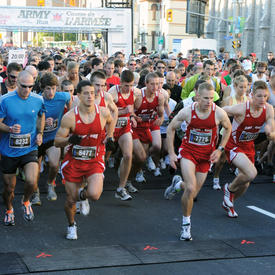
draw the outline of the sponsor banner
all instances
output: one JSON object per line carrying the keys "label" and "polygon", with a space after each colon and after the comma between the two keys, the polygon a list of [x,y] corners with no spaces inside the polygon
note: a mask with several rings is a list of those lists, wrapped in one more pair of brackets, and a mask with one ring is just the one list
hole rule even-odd
{"label": "sponsor banner", "polygon": [[55,28],[66,30],[67,29],[73,30],[84,29],[88,30],[89,28],[98,29],[125,29],[125,25],[130,27],[131,13],[130,9],[88,9],[81,9],[59,8],[19,7],[8,7],[0,6],[0,24],[2,28],[12,28],[17,29],[29,27],[31,28],[29,29],[38,28],[48,29]]}

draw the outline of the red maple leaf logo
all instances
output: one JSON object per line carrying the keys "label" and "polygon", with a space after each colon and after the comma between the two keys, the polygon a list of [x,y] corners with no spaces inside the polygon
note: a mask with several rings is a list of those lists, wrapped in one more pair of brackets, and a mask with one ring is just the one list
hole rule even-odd
{"label": "red maple leaf logo", "polygon": [[61,19],[62,15],[57,13],[54,15],[53,16],[54,21],[61,21]]}

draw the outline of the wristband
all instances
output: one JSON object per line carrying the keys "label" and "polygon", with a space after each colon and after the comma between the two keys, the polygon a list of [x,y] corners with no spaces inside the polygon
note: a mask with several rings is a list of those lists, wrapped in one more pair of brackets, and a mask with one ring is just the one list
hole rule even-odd
{"label": "wristband", "polygon": [[12,126],[9,126],[9,133],[12,133]]}
{"label": "wristband", "polygon": [[219,151],[224,152],[224,147],[220,146],[219,145],[218,150],[221,150]]}

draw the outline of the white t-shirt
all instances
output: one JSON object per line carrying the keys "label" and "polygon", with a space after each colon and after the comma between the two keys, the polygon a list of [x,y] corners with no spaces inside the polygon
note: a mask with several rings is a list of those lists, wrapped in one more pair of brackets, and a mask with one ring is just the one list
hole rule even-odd
{"label": "white t-shirt", "polygon": [[260,80],[266,82],[267,82],[266,75],[264,74],[262,78],[258,78],[257,74],[252,74],[252,83],[254,83],[256,81]]}

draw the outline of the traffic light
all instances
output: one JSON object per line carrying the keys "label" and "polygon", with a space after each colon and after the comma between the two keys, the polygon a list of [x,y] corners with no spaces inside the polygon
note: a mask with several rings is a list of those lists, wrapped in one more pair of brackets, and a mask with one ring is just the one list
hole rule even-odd
{"label": "traffic light", "polygon": [[69,3],[70,6],[76,6],[76,0],[70,0]]}
{"label": "traffic light", "polygon": [[45,0],[37,0],[37,6],[45,6]]}
{"label": "traffic light", "polygon": [[241,47],[241,41],[239,40],[235,41],[232,41],[232,46],[235,50],[236,49]]}
{"label": "traffic light", "polygon": [[172,22],[173,20],[173,13],[172,9],[167,9],[166,16],[166,21],[168,22]]}

